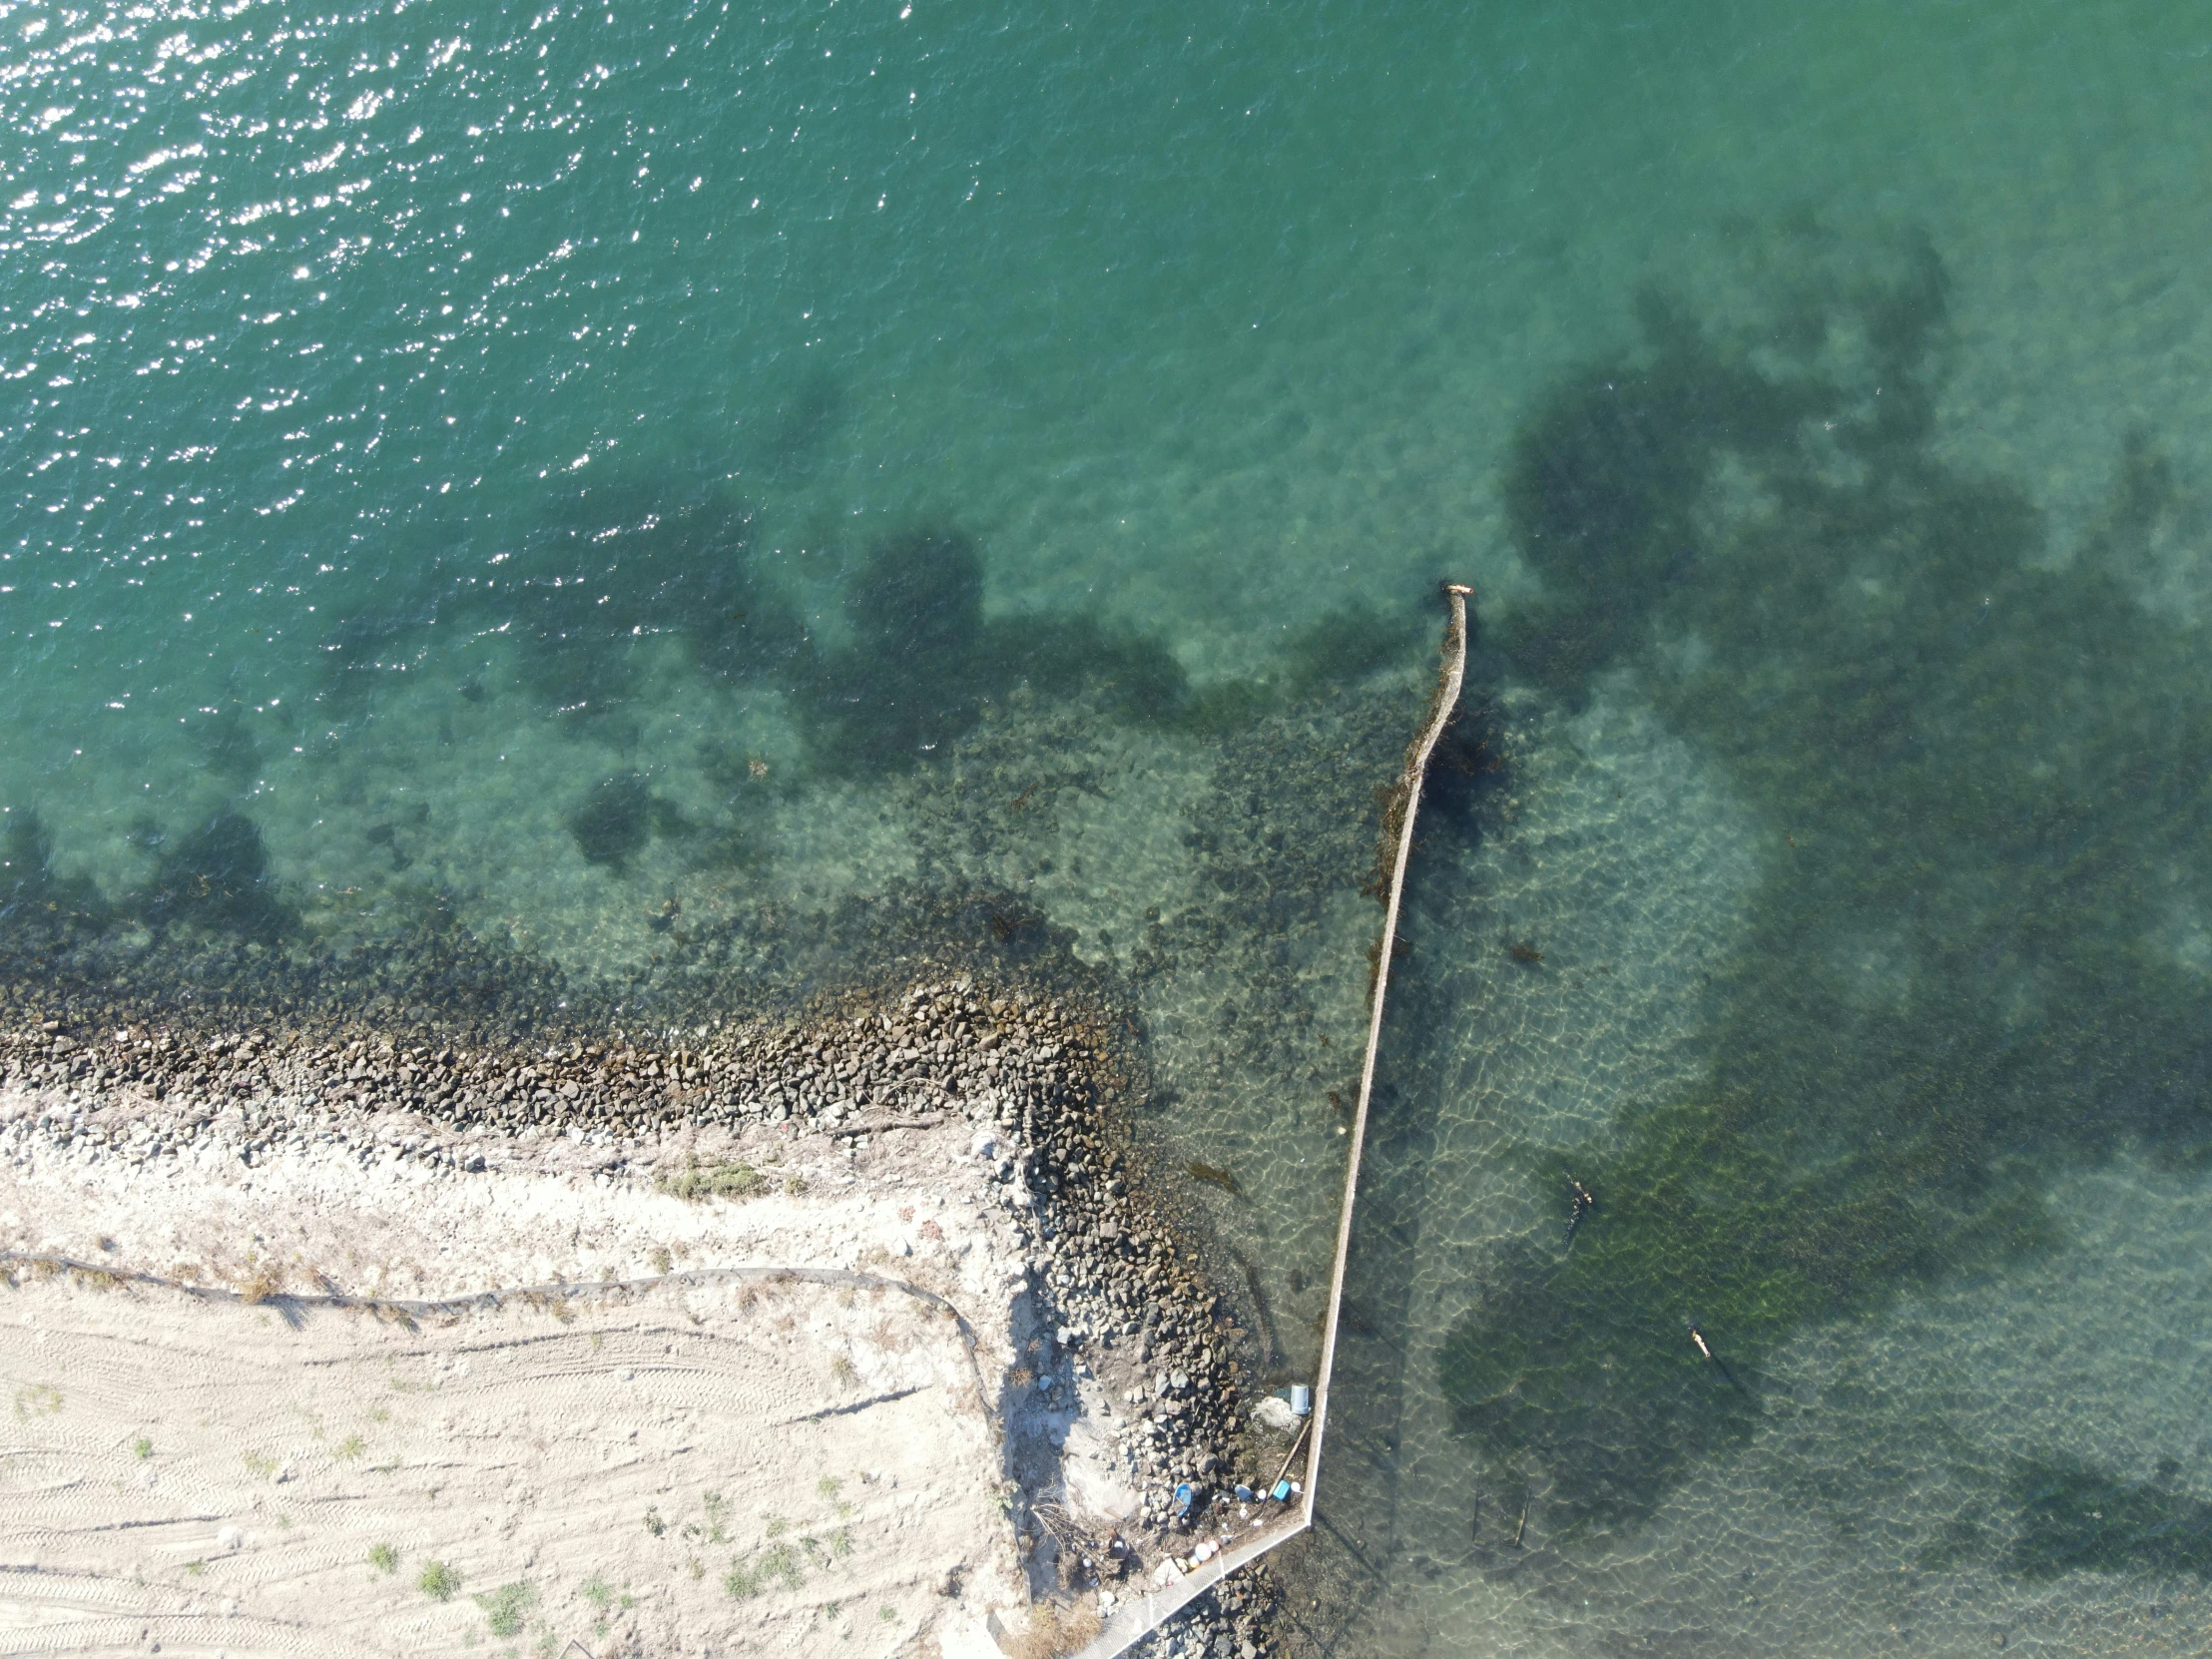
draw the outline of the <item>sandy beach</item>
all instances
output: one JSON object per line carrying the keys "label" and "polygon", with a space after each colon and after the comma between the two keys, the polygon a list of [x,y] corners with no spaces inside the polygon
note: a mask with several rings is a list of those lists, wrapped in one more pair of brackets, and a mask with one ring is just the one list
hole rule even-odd
{"label": "sandy beach", "polygon": [[[1226,1311],[1156,1232],[1116,1137],[1097,1029],[1072,1010],[986,997],[965,980],[915,988],[885,1013],[710,1034],[669,1053],[603,1045],[535,1056],[547,1088],[452,1088],[454,1079],[515,1075],[514,1057],[344,1044],[45,1020],[4,1039],[10,1079],[0,1091],[0,1247],[9,1252],[0,1382],[12,1398],[0,1508],[1,1651],[227,1653],[489,1651],[613,1655],[849,1651],[954,1655],[1067,1651],[1204,1537],[1268,1518],[1226,1498],[1195,1535],[1171,1498],[1183,1478],[1225,1493],[1263,1460],[1277,1430],[1244,1418]],[[799,1084],[776,1100],[740,1056],[799,1050],[843,1088],[834,1104]]]}

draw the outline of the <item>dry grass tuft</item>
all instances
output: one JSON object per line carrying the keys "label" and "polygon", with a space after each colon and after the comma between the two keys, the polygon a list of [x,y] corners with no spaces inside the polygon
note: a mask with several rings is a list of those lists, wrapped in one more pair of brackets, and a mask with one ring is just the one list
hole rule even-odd
{"label": "dry grass tuft", "polygon": [[688,1159],[684,1169],[661,1172],[655,1183],[662,1192],[693,1202],[719,1197],[736,1200],[750,1199],[769,1191],[768,1178],[747,1164],[724,1161],[710,1166],[702,1165],[695,1157]]}
{"label": "dry grass tuft", "polygon": [[1010,1659],[1054,1659],[1076,1652],[1095,1638],[1103,1627],[1095,1612],[1088,1609],[1065,1607],[1047,1601],[1031,1607],[1027,1628],[1000,1639]]}

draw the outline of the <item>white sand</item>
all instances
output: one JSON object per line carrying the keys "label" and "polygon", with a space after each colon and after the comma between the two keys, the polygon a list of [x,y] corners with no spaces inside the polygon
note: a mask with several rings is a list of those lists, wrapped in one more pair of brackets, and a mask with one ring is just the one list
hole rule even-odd
{"label": "white sand", "polygon": [[[550,1281],[653,1278],[646,1291],[397,1321],[275,1300],[251,1306],[81,1275],[28,1273],[0,1302],[0,1382],[13,1408],[0,1422],[0,1652],[417,1653],[477,1647],[500,1654],[988,1653],[991,1615],[1016,1625],[1027,1596],[1000,1499],[1002,1454],[985,1400],[1014,1360],[1021,1245],[963,1123],[882,1137],[862,1177],[821,1139],[746,1149],[780,1183],[800,1174],[805,1194],[688,1204],[627,1177],[582,1173],[594,1149],[573,1141],[521,1147],[523,1167],[457,1176],[333,1144],[283,1150],[251,1169],[226,1145],[146,1163],[84,1144],[65,1151],[27,1136],[35,1097],[3,1091],[0,1243],[213,1286],[280,1272],[287,1288],[429,1299]],[[970,1320],[981,1346],[972,1363],[954,1319],[896,1289],[683,1277],[767,1265],[856,1270],[944,1295]],[[458,1575],[459,1592],[440,1600],[421,1586],[433,1561]]]}

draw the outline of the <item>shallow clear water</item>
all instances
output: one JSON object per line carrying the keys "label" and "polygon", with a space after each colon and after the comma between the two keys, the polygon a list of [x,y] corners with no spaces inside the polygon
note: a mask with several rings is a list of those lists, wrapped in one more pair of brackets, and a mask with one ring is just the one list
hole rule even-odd
{"label": "shallow clear water", "polygon": [[[1484,625],[1460,766],[1430,822],[1392,1020],[1323,1543],[1304,1564],[1341,1652],[2201,1646],[2212,1490],[2200,1301],[2212,887],[2205,858],[2208,321],[2201,131],[2212,29],[2182,5],[1515,8],[966,9],[68,7],[0,5],[0,450],[11,973],[92,941],[125,956],[193,936],[310,960],[430,929],[670,1009],[737,981],[833,979],[865,916],[913,913],[1013,962],[1067,944],[1143,1010],[1161,1147],[1231,1176],[1183,1195],[1265,1310],[1271,1375],[1311,1369],[1364,981],[1373,801],[1420,704],[1441,573],[1477,584]],[[1564,1249],[1567,1180],[1599,1205]]]}

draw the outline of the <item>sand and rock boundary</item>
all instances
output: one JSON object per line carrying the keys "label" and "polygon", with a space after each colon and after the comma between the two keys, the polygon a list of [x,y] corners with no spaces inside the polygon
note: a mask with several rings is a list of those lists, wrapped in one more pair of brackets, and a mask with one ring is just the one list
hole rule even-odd
{"label": "sand and rock boundary", "polygon": [[[468,1639],[599,1653],[804,1651],[830,1633],[858,1651],[980,1653],[1070,1646],[1223,1513],[1178,1514],[1177,1483],[1223,1492],[1273,1474],[1281,1441],[1245,1408],[1247,1333],[1146,1199],[1127,1116],[1143,1084],[1127,1015],[1100,1001],[950,975],[900,991],[820,998],[804,1013],[513,1043],[279,1028],[93,1005],[24,1008],[0,1035],[0,1236],[11,1293],[0,1332],[0,1382],[17,1401],[0,1504],[1,1650],[67,1651],[119,1641],[173,1652],[425,1651]],[[1255,1604],[1234,1623],[1239,1643],[1268,1638]]]}

